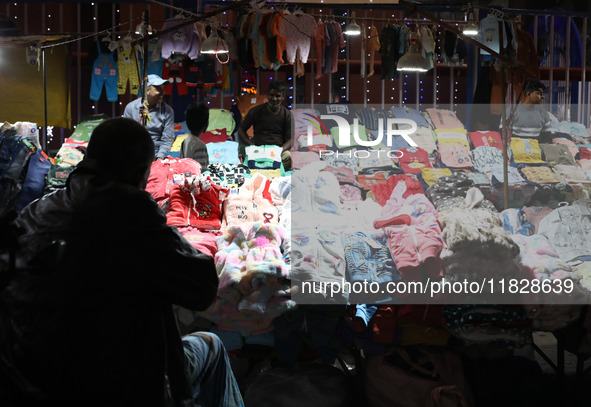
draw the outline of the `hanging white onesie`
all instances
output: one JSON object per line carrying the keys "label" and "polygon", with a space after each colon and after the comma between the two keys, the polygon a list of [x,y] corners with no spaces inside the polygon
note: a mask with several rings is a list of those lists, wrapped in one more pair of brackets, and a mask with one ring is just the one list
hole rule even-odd
{"label": "hanging white onesie", "polygon": [[305,14],[296,14],[283,15],[284,20],[283,25],[285,29],[286,39],[286,49],[287,61],[290,63],[294,63],[298,48],[300,51],[300,59],[302,63],[307,62],[310,50],[311,40],[315,36],[317,27],[313,17]]}

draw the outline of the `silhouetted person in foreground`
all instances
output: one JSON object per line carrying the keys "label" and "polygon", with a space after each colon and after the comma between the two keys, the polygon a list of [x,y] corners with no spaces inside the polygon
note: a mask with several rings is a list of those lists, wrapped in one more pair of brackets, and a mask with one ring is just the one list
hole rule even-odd
{"label": "silhouetted person in foreground", "polygon": [[[70,176],[66,188],[45,196],[25,207],[12,224],[19,246],[14,274],[1,296],[0,359],[0,405],[67,406],[154,406],[177,405],[242,406],[242,401],[224,349],[217,337],[208,333],[194,333],[181,340],[172,310],[172,303],[193,310],[205,310],[216,297],[218,281],[213,259],[193,248],[174,228],[167,226],[165,215],[149,194],[144,190],[155,151],[149,132],[135,121],[123,117],[102,122],[92,133],[85,158]],[[0,259],[1,274],[5,276],[7,262]]]}

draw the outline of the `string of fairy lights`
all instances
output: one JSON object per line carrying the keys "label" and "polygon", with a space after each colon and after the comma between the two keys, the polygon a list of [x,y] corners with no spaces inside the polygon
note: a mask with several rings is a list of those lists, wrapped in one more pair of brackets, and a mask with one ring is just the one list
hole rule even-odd
{"label": "string of fairy lights", "polygon": [[[387,83],[385,86],[388,90],[389,95],[386,95],[388,102],[394,102],[396,99],[396,91],[401,90],[399,104],[405,104],[409,103],[409,74],[402,74],[397,81],[391,79],[391,87]],[[56,18],[56,6],[52,7],[48,5],[47,7],[46,18],[42,19],[42,30],[49,33],[62,31],[63,22],[63,18]],[[132,9],[130,6],[129,17],[129,21],[114,26],[106,30],[101,31],[97,31],[89,36],[100,35],[101,32],[108,32],[129,24],[131,33],[136,22],[142,18],[138,16],[134,19],[132,15]],[[425,97],[425,83],[417,76],[418,84],[416,97],[419,108],[422,107]],[[338,94],[340,99],[346,98],[343,94],[347,87],[342,84],[348,79],[341,75],[334,79],[339,85],[337,89],[332,89],[332,94]],[[293,77],[288,74],[289,87],[290,93],[287,99],[288,107],[291,107],[295,100],[296,89],[294,87]],[[440,104],[438,84],[441,77],[437,74],[436,78],[433,82],[434,92],[434,104]],[[374,21],[381,19],[367,18],[367,10],[365,10],[366,17],[360,18],[361,21],[372,21],[372,25],[369,25],[364,33],[364,39],[368,40],[371,36],[367,33],[370,32]],[[453,81],[454,86],[450,90],[452,93],[454,107],[457,107],[458,95],[458,80]],[[377,102],[374,98],[377,93],[372,94],[371,89],[367,86],[364,104]],[[94,11],[92,19],[96,29],[98,21],[98,2],[89,3]],[[348,11],[342,11],[340,14],[340,24],[343,29],[346,24],[346,20],[351,18]],[[14,12],[14,19],[24,18],[26,27],[27,11],[26,7],[20,13]],[[22,4],[18,2],[6,3],[6,14],[10,15],[10,7],[18,7]],[[321,98],[323,82],[316,83],[316,96]],[[339,59],[346,59],[347,47],[340,49],[339,55]],[[117,15],[121,14],[121,4],[118,3],[112,7]],[[97,107],[96,102],[90,101],[90,108],[96,112]],[[396,19],[396,15],[392,12],[387,12],[391,15],[388,18]],[[87,38],[88,36],[72,39],[72,42]],[[367,85],[371,84],[372,78],[367,77],[366,80]],[[230,28],[226,19],[224,26],[228,29]],[[122,33],[116,35],[117,40],[121,39]],[[373,79],[383,80],[377,74]],[[320,8],[319,12],[322,14],[326,11]],[[329,81],[333,80],[332,75],[329,75]],[[187,15],[194,14],[186,10]],[[124,101],[119,101],[118,104],[123,105]],[[211,104],[211,100],[207,100],[207,104]],[[43,13],[46,8],[43,3]],[[416,20],[413,20],[412,24],[416,24]],[[329,82],[330,89],[333,82]],[[351,41],[348,37],[345,42]],[[225,10],[221,15],[226,15]],[[410,25],[410,20],[405,24]],[[382,103],[385,95],[382,95]],[[113,23],[116,17],[115,15],[113,19]],[[366,58],[370,55],[366,53]],[[401,89],[397,89],[398,84]],[[323,0],[319,3],[324,4]],[[384,89],[384,83],[381,88]]]}

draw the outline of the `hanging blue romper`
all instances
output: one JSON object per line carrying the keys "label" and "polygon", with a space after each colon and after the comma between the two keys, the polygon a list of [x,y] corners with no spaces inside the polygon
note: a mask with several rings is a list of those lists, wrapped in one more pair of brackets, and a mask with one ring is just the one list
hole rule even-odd
{"label": "hanging blue romper", "polygon": [[[148,62],[147,75],[154,74],[162,77],[163,65],[163,59],[161,55],[162,41],[160,38],[156,38],[149,41],[148,50]],[[139,78],[144,78],[144,63],[143,56],[140,51],[137,56],[141,74]],[[141,85],[138,94],[141,97],[142,88]]]}
{"label": "hanging blue romper", "polygon": [[116,102],[118,97],[117,92],[118,75],[117,66],[112,53],[105,53],[101,52],[100,44],[97,40],[98,56],[93,65],[92,79],[90,93],[90,99],[97,101],[99,100],[102,90],[103,84],[105,84],[105,91],[108,101],[112,102]]}

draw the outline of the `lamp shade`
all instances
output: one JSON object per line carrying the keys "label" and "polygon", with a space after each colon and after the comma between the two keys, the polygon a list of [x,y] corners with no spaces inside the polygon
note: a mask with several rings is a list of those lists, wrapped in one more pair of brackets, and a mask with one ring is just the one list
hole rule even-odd
{"label": "lamp shade", "polygon": [[399,60],[397,66],[397,71],[416,72],[426,72],[428,69],[428,65],[426,59],[419,53],[417,41],[417,35],[411,32],[410,39],[410,46],[408,50]]}
{"label": "lamp shade", "polygon": [[464,35],[473,36],[479,35],[478,34],[478,26],[472,22],[465,26],[464,27],[462,31]]}
{"label": "lamp shade", "polygon": [[352,12],[352,18],[350,23],[346,25],[345,29],[344,34],[354,36],[359,35],[361,34],[361,30],[360,26],[356,23],[355,18],[355,12]]}
{"label": "lamp shade", "polygon": [[361,34],[361,30],[360,25],[356,24],[355,20],[351,20],[353,21],[347,25],[344,32],[343,33],[347,35],[353,35],[353,36]]}
{"label": "lamp shade", "polygon": [[215,29],[212,29],[210,36],[205,40],[201,46],[201,54],[211,54],[228,53],[229,49],[228,45],[224,39],[220,38]]}

